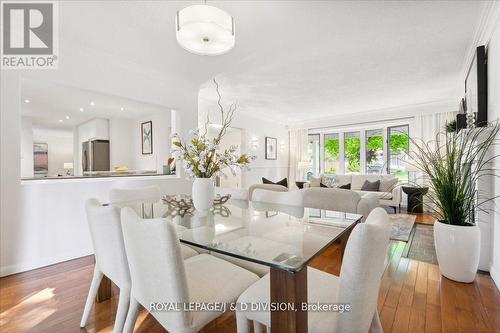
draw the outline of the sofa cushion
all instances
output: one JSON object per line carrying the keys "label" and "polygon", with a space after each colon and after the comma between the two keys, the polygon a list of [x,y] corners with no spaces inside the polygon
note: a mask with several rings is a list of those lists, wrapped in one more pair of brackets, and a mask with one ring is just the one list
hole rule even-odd
{"label": "sofa cushion", "polygon": [[398,183],[399,180],[398,179],[394,177],[394,178],[383,177],[380,181],[380,184],[379,191],[384,192],[391,192]]}
{"label": "sofa cushion", "polygon": [[361,190],[362,187],[366,180],[373,182],[381,179],[381,175],[373,175],[357,174],[353,174],[352,176],[351,189],[354,190]]}
{"label": "sofa cushion", "polygon": [[335,211],[340,211],[352,213],[356,213],[358,203],[361,199],[361,195],[352,191],[333,188],[310,188],[305,190],[304,197],[304,207],[330,210]]}
{"label": "sofa cushion", "polygon": [[352,187],[352,183],[351,182],[352,176],[348,174],[346,175],[335,175],[335,182],[337,186],[343,186],[341,185],[351,184]]}
{"label": "sofa cushion", "polygon": [[359,194],[362,197],[368,194],[376,195],[379,199],[386,200],[391,200],[392,198],[392,193],[390,192],[379,192],[367,191],[357,190],[353,192],[355,192]]}
{"label": "sofa cushion", "polygon": [[368,180],[365,180],[365,181],[361,188],[362,191],[371,191],[378,192],[379,190],[380,184],[380,180],[377,180],[372,182]]}

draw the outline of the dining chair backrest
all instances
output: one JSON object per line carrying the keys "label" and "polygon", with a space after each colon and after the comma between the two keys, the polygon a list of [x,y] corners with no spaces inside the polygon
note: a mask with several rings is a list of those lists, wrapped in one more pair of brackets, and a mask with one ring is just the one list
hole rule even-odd
{"label": "dining chair backrest", "polygon": [[155,203],[159,201],[161,197],[160,190],[158,186],[147,186],[149,187],[134,188],[116,189],[112,189],[109,196],[110,202],[115,205],[120,205],[124,206],[128,204],[135,203]]}
{"label": "dining chair backrest", "polygon": [[[377,209],[371,223],[359,223],[352,232],[347,243],[341,267],[337,302],[350,305],[351,311],[337,315],[338,332],[368,332],[373,316],[377,309],[377,303],[381,279],[381,273],[388,247],[391,228],[387,213],[384,214]],[[375,218],[380,219],[377,223],[374,222]]]}
{"label": "dining chair backrest", "polygon": [[[385,225],[390,224],[389,219],[389,217],[385,209],[381,208],[382,207],[377,207],[370,213],[364,223],[382,226],[387,226]],[[388,251],[386,250],[385,260],[384,261],[384,265],[380,267],[380,271],[379,273],[381,279],[383,274],[383,273],[388,264],[390,259],[390,255]],[[389,243],[386,245],[389,246]]]}
{"label": "dining chair backrest", "polygon": [[380,207],[376,207],[378,208],[373,209],[371,213],[368,216],[365,221],[365,223],[370,224],[376,225],[384,227],[388,225],[390,225],[389,218],[388,214],[387,214],[386,210]]}
{"label": "dining chair backrest", "polygon": [[122,231],[122,227],[120,221],[120,208],[113,206],[103,206],[100,202],[95,199],[89,199],[86,204],[86,213],[93,245],[96,263],[101,272],[121,287],[130,286],[130,276],[127,258],[124,246]]}
{"label": "dining chair backrest", "polygon": [[[152,304],[162,303],[177,304],[182,304],[189,302],[189,298],[186,274],[179,241],[177,233],[173,224],[161,219],[140,219],[132,208],[127,207],[122,209],[121,216],[124,241],[129,264],[132,283],[131,295],[141,304],[149,310]],[[171,327],[177,327],[180,332],[191,326],[192,320],[191,312],[179,311],[164,311],[158,312],[150,311],[155,318],[169,323]]]}
{"label": "dining chair backrest", "polygon": [[293,206],[297,206],[302,207],[303,203],[304,190],[298,190],[294,191],[280,192],[271,190],[261,189],[255,189],[253,192],[251,201],[256,202],[263,202],[273,204]]}

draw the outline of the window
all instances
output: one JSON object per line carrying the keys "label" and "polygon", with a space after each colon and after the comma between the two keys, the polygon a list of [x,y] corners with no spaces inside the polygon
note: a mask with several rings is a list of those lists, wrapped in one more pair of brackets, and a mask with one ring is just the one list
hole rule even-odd
{"label": "window", "polygon": [[307,172],[307,180],[312,175],[318,175],[322,173],[330,173],[334,174],[343,173],[347,174],[352,173],[381,174],[394,174],[403,182],[408,181],[408,175],[404,168],[405,162],[408,158],[409,146],[409,125],[405,124],[391,127],[376,125],[353,129],[346,131],[339,130],[308,134],[308,150],[311,167]]}
{"label": "window", "polygon": [[365,135],[366,153],[366,174],[377,174],[386,173],[383,169],[385,163],[384,158],[384,144],[383,129],[377,129],[373,130],[367,130]]}
{"label": "window", "polygon": [[333,134],[324,134],[324,163],[325,163],[324,167],[325,173],[340,173],[340,145],[339,136],[338,132]]}
{"label": "window", "polygon": [[409,141],[408,137],[409,133],[409,128],[408,124],[403,126],[388,127],[388,149],[389,153],[388,160],[388,173],[393,174],[403,182],[408,182],[408,174],[405,170],[404,165],[404,161],[408,160],[409,146]]}
{"label": "window", "polygon": [[346,132],[344,135],[344,151],[345,169],[345,173],[358,173],[361,171],[360,164],[360,150],[361,146],[360,137],[360,132]]}
{"label": "window", "polygon": [[311,163],[311,168],[307,172],[307,181],[313,175],[320,175],[320,134],[308,134],[308,158]]}

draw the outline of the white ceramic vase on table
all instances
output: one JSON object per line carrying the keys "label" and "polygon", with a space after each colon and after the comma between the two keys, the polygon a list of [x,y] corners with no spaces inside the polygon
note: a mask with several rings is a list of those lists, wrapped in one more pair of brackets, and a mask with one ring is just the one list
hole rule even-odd
{"label": "white ceramic vase on table", "polygon": [[195,178],[192,188],[192,196],[193,204],[196,210],[201,211],[205,211],[211,208],[213,204],[214,194],[214,181],[210,178]]}
{"label": "white ceramic vase on table", "polygon": [[474,281],[479,264],[480,250],[480,230],[478,226],[462,226],[446,224],[435,220],[434,227],[434,238],[436,253],[440,271],[443,276],[455,281],[469,283]]}

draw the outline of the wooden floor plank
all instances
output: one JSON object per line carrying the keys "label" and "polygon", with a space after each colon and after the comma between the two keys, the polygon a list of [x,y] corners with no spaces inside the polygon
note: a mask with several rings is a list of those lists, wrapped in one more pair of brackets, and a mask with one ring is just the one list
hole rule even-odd
{"label": "wooden floor plank", "polygon": [[438,333],[442,331],[441,318],[441,311],[440,306],[430,303],[428,303],[426,307],[425,328],[425,333]]}

